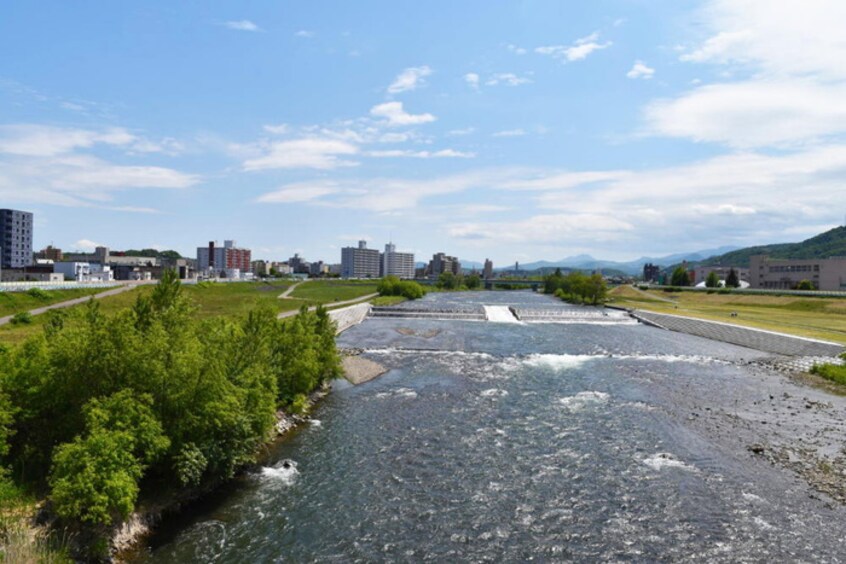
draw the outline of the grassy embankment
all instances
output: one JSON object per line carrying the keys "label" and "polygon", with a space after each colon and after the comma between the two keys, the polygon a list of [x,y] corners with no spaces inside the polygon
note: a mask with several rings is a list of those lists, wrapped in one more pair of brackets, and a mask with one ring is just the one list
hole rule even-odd
{"label": "grassy embankment", "polygon": [[846,344],[846,299],[809,297],[726,294],[699,292],[665,292],[661,290],[642,290],[629,286],[620,286],[609,292],[610,305],[724,322],[756,328]]}
{"label": "grassy embankment", "polygon": [[77,289],[51,290],[38,289],[34,291],[24,292],[0,292],[0,317],[8,316],[65,301],[96,294],[109,290],[111,288],[81,288]]}
{"label": "grassy embankment", "polygon": [[294,289],[289,297],[305,301],[312,305],[323,304],[331,308],[333,302],[345,301],[360,298],[377,292],[377,281],[322,280],[306,281]]}

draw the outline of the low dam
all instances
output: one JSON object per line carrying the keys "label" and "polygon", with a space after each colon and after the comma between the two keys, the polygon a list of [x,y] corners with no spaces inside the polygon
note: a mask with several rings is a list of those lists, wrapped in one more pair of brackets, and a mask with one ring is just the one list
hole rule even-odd
{"label": "low dam", "polygon": [[[396,308],[398,315],[379,309],[338,336],[339,347],[361,351],[361,357],[384,366],[386,374],[356,387],[339,380],[306,427],[274,447],[263,468],[250,472],[194,509],[163,524],[138,561],[183,564],[198,562],[545,561],[633,561],[774,562],[846,560],[843,438],[846,434],[846,399],[805,385],[770,367],[788,356],[638,323],[623,312],[587,310],[530,292],[432,294]],[[449,311],[468,318],[444,317]]]}

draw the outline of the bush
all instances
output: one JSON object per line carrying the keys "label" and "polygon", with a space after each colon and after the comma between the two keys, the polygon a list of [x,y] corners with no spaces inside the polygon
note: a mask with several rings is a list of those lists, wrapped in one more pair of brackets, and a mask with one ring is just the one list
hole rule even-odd
{"label": "bush", "polygon": [[846,366],[842,366],[830,364],[815,364],[810,371],[812,373],[839,384],[846,385]]}
{"label": "bush", "polygon": [[50,297],[48,293],[40,288],[34,287],[25,292],[32,297],[41,300],[46,300]]}
{"label": "bush", "polygon": [[425,290],[419,283],[412,281],[403,281],[395,276],[391,275],[382,279],[377,286],[377,290],[381,296],[401,296],[412,300],[422,298],[425,294]]}
{"label": "bush", "polygon": [[32,324],[32,315],[28,312],[24,312],[20,312],[14,315],[11,320],[11,323],[16,325],[23,324]]}

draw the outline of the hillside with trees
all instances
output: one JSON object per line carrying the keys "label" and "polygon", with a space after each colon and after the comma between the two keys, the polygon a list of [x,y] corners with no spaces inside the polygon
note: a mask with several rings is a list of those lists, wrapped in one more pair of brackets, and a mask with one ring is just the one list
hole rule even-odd
{"label": "hillside with trees", "polygon": [[722,265],[740,267],[748,267],[750,263],[750,257],[754,255],[766,255],[778,259],[814,259],[827,258],[835,256],[846,256],[846,227],[840,226],[801,242],[757,246],[740,249],[706,259],[697,264],[705,266],[713,266]]}

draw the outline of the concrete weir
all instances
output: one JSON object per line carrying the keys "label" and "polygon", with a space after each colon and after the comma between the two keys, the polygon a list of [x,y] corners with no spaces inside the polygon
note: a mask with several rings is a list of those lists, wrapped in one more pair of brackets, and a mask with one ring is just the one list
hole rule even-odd
{"label": "concrete weir", "polygon": [[521,323],[514,315],[510,307],[504,306],[484,305],[485,315],[487,321],[501,323]]}

